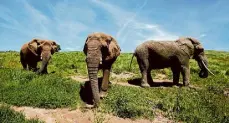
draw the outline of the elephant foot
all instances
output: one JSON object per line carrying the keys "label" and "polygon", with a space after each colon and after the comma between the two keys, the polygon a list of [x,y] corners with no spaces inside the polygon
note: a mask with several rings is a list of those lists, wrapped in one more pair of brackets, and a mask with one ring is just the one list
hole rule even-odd
{"label": "elephant foot", "polygon": [[43,74],[39,71],[36,71],[36,74],[41,75],[39,74]]}
{"label": "elephant foot", "polygon": [[147,83],[141,83],[141,87],[146,88],[151,86]]}
{"label": "elephant foot", "polygon": [[103,91],[101,91],[100,94],[100,99],[102,99],[106,97],[107,96],[107,92]]}
{"label": "elephant foot", "polygon": [[173,86],[174,85],[178,86],[179,84],[179,82],[173,82]]}
{"label": "elephant foot", "polygon": [[183,86],[189,86],[189,82],[183,82]]}

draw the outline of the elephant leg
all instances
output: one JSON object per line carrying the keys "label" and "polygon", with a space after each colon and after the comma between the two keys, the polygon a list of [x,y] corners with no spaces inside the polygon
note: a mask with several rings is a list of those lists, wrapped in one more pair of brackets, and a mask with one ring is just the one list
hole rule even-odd
{"label": "elephant leg", "polygon": [[27,70],[27,63],[25,62],[21,62],[22,65],[24,70]]}
{"label": "elephant leg", "polygon": [[44,74],[48,74],[47,67],[49,65],[46,64],[42,73]]}
{"label": "elephant leg", "polygon": [[29,65],[28,64],[28,69],[29,71],[32,70],[32,67]]}
{"label": "elephant leg", "polygon": [[103,78],[101,87],[100,98],[102,98],[106,97],[108,88],[109,81],[110,71],[110,67],[108,68],[103,69]]}
{"label": "elephant leg", "polygon": [[31,71],[35,72],[37,71],[37,62],[32,62],[31,64],[31,62],[27,65],[29,66],[29,70],[33,70]]}
{"label": "elephant leg", "polygon": [[27,70],[27,64],[24,58],[23,59],[21,55],[20,59],[22,66],[24,70]]}
{"label": "elephant leg", "polygon": [[149,83],[153,82],[153,80],[151,75],[151,71],[152,70],[148,69],[147,74],[147,82]]}
{"label": "elephant leg", "polygon": [[149,68],[149,64],[148,60],[143,60],[137,59],[141,72],[142,76],[141,81],[141,86],[144,87],[149,87],[149,85],[147,79],[147,73]]}
{"label": "elephant leg", "polygon": [[171,69],[173,73],[173,83],[174,85],[178,85],[179,84],[180,72],[180,70],[181,72],[180,67],[172,67]]}
{"label": "elephant leg", "polygon": [[181,71],[183,78],[183,84],[184,86],[188,86],[190,81],[190,77],[189,79],[190,75],[190,72],[189,65],[182,65],[181,67]]}

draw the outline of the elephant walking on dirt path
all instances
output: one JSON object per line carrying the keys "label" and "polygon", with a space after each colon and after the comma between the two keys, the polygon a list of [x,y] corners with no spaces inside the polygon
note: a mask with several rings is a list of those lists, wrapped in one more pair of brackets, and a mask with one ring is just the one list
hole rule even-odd
{"label": "elephant walking on dirt path", "polygon": [[[87,65],[88,73],[89,78],[92,91],[94,105],[91,107],[97,107],[99,103],[100,98],[106,96],[107,91],[108,87],[110,72],[112,65],[120,54],[121,50],[116,40],[111,36],[107,34],[99,32],[94,32],[96,33],[89,34],[86,40],[83,50],[86,56],[86,61]],[[98,86],[98,76],[97,78],[98,70],[101,69],[103,70],[103,76],[102,85],[100,89]],[[101,90],[100,92],[98,91]]]}

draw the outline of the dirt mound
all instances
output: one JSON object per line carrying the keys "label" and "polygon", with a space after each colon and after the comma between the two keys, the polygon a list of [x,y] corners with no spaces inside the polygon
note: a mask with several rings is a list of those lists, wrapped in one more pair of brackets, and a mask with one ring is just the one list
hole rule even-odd
{"label": "dirt mound", "polygon": [[124,72],[120,74],[111,73],[111,77],[119,79],[127,79],[132,78],[136,75],[134,73],[128,72]]}
{"label": "dirt mound", "polygon": [[164,74],[156,74],[156,76],[154,78],[156,79],[163,80],[167,79],[167,76]]}
{"label": "dirt mound", "polygon": [[27,107],[19,107],[13,106],[12,109],[14,109],[16,111],[21,112],[25,115],[27,119],[36,118],[37,118],[48,123],[88,123],[101,122],[101,121],[104,123],[170,123],[174,122],[162,116],[156,116],[154,120],[152,121],[141,119],[137,120],[125,119],[121,118],[111,115],[98,113],[91,110],[86,110],[88,111],[83,112],[77,109],[78,110],[70,110],[66,108],[62,109],[46,109]]}

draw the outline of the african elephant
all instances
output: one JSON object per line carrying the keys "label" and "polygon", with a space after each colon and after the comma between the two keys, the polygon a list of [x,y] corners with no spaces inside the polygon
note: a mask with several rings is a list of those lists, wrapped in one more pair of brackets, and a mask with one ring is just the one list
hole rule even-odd
{"label": "african elephant", "polygon": [[148,83],[153,81],[150,73],[152,69],[161,69],[170,67],[173,73],[173,82],[175,85],[179,84],[179,80],[180,74],[181,73],[183,77],[183,85],[185,86],[189,85],[190,79],[190,71],[189,60],[192,58],[196,60],[200,68],[199,77],[204,78],[208,77],[208,72],[209,72],[214,75],[208,68],[208,63],[206,55],[205,57],[204,49],[200,42],[197,40],[193,38],[189,37],[182,37],[174,41],[152,41],[154,40],[147,41],[141,44],[136,48],[133,56],[131,62],[132,62],[134,56],[136,56],[139,67],[142,75],[141,82],[141,86],[144,87],[148,87],[149,85]]}
{"label": "african elephant", "polygon": [[[111,36],[110,35],[99,32],[94,32],[96,33],[89,34],[86,40],[83,51],[86,56],[86,61],[87,65],[88,73],[89,78],[92,91],[93,99],[93,103],[94,101],[93,107],[97,107],[99,103],[100,97],[103,98],[106,94],[108,88],[109,78],[110,72],[112,65],[120,54],[121,49],[120,48],[115,39]],[[97,78],[98,70],[102,69],[103,71],[103,78],[102,83],[101,90],[99,93],[100,88],[98,86],[98,76]]]}
{"label": "african elephant", "polygon": [[[43,73],[47,73],[47,66],[49,61],[51,57],[54,53],[59,51],[60,50],[60,45],[58,45],[55,41],[47,40],[36,39],[32,39],[30,42],[26,43],[21,47],[20,54],[20,60],[22,65],[24,69],[27,69],[27,65],[29,70],[33,70],[35,73],[35,70],[38,74]],[[42,61],[42,64],[40,69],[38,71],[37,67],[37,63],[40,61]]]}

